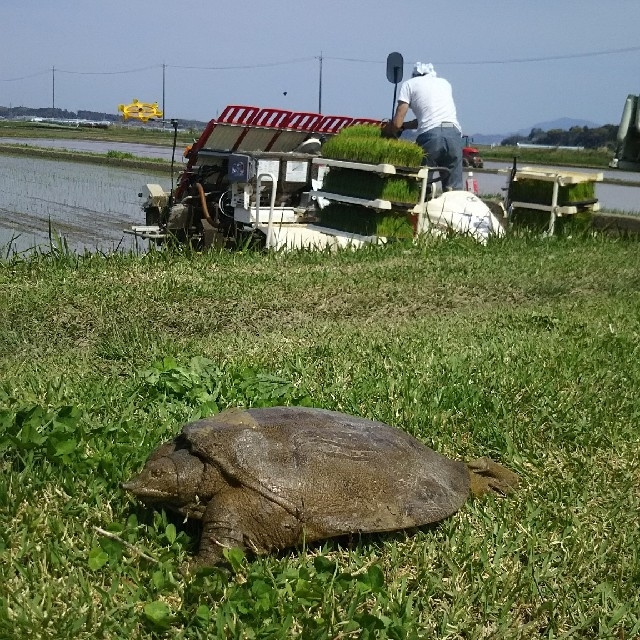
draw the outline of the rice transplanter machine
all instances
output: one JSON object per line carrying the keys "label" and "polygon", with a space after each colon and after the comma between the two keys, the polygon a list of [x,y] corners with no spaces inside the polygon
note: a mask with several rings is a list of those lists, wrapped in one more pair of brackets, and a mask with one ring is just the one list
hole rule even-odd
{"label": "rice transplanter machine", "polygon": [[[216,119],[210,121],[197,141],[185,151],[186,164],[173,190],[168,193],[156,184],[147,184],[147,197],[143,204],[147,224],[134,226],[127,231],[139,237],[161,243],[171,238],[200,248],[241,246],[250,241],[271,249],[320,248],[340,246],[356,246],[386,240],[374,235],[366,235],[318,225],[318,211],[326,202],[335,201],[381,211],[401,207],[411,217],[415,234],[451,229],[471,234],[483,242],[490,235],[504,232],[498,220],[478,197],[464,190],[437,194],[437,168],[409,169],[386,164],[375,165],[322,158],[322,143],[346,127],[358,124],[381,124],[377,120],[229,104]],[[326,171],[346,167],[382,176],[403,174],[421,182],[419,201],[408,206],[379,199],[368,200],[347,195],[327,193],[321,189]]]}

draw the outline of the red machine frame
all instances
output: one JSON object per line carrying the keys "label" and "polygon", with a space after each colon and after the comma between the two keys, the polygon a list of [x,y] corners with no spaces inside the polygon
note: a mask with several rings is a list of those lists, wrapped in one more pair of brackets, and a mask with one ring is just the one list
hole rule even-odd
{"label": "red machine frame", "polygon": [[310,112],[291,111],[277,108],[263,108],[245,105],[227,105],[218,118],[209,121],[201,135],[185,155],[188,159],[187,166],[181,177],[175,195],[179,198],[188,183],[190,170],[197,160],[198,154],[207,144],[215,129],[222,126],[235,131],[226,140],[228,148],[217,149],[231,153],[236,152],[251,131],[267,134],[261,137],[262,144],[254,150],[267,152],[273,150],[278,140],[287,132],[301,134],[292,138],[293,148],[279,148],[278,151],[291,150],[311,135],[334,135],[345,127],[360,124],[381,124],[380,120],[365,118],[354,118],[347,116],[326,115]]}

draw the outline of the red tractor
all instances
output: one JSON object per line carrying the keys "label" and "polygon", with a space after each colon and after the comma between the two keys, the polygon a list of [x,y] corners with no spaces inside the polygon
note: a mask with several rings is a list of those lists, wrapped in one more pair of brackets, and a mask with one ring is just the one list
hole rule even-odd
{"label": "red tractor", "polygon": [[470,146],[464,146],[463,149],[463,167],[483,168],[483,161],[481,157],[477,148]]}

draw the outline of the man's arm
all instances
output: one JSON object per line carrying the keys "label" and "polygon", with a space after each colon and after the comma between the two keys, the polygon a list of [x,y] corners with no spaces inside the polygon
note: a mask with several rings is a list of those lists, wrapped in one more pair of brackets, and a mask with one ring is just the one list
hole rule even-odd
{"label": "man's arm", "polygon": [[388,121],[383,130],[383,137],[398,137],[403,129],[417,129],[418,124],[417,119],[404,123],[404,118],[405,118],[409,108],[409,104],[402,101],[398,101],[396,111],[392,119]]}
{"label": "man's arm", "polygon": [[402,130],[404,121],[409,108],[409,104],[402,101],[398,101],[396,110],[392,120],[392,124],[396,132]]}

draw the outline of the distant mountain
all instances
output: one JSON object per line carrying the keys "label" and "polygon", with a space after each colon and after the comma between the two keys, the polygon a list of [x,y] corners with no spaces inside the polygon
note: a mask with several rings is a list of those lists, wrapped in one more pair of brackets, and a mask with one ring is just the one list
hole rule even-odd
{"label": "distant mountain", "polygon": [[515,132],[499,134],[487,134],[477,133],[469,136],[470,140],[477,144],[499,144],[504,139],[515,135],[524,136],[528,136],[533,128],[548,131],[553,129],[568,130],[576,126],[593,128],[597,128],[603,125],[591,121],[566,117],[562,117],[552,121],[541,122]]}
{"label": "distant mountain", "polygon": [[469,136],[469,144],[476,144],[483,145],[500,144],[502,140],[509,136],[511,134],[486,134],[476,133]]}

